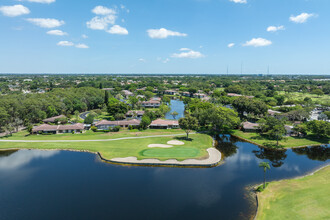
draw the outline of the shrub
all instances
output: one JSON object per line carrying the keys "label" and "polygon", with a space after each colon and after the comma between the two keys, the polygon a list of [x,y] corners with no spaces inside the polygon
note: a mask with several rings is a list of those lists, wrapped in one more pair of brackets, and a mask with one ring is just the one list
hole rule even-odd
{"label": "shrub", "polygon": [[113,127],[111,131],[114,132],[119,132],[120,128],[120,126],[116,126],[114,127]]}
{"label": "shrub", "polygon": [[97,130],[97,127],[93,126],[91,126],[91,130],[94,132],[98,131]]}
{"label": "shrub", "polygon": [[133,130],[135,128],[131,125],[129,125],[128,128],[129,130]]}
{"label": "shrub", "polygon": [[72,131],[72,134],[75,134],[75,131]]}
{"label": "shrub", "polygon": [[266,183],[265,189],[263,185],[263,184],[257,187],[256,191],[259,192],[261,192],[265,190],[266,187],[267,189],[268,183]]}

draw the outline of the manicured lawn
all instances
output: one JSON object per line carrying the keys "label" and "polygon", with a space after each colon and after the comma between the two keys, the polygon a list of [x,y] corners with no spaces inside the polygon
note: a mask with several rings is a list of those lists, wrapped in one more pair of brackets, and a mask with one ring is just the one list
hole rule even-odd
{"label": "manicured lawn", "polygon": [[149,136],[150,135],[165,135],[186,133],[180,129],[173,129],[163,130],[155,129],[151,129],[140,131],[136,129],[134,130],[122,130],[118,132],[106,132],[108,133],[100,132],[94,132],[90,130],[84,133],[80,134],[75,134],[67,133],[69,134],[46,135],[29,135],[28,131],[23,131],[16,133],[9,137],[0,138],[0,140],[8,139],[9,140],[76,140],[107,139],[111,139],[127,137]]}
{"label": "manicured lawn", "polygon": [[[60,142],[28,143],[0,142],[0,149],[6,149],[15,148],[22,149],[26,148],[31,149],[55,149],[78,150],[86,150],[92,152],[100,152],[104,158],[109,159],[113,158],[134,156],[140,159],[153,158],[162,160],[173,159],[181,160],[193,158],[197,159],[207,156],[207,152],[206,149],[212,147],[212,138],[205,134],[191,134],[192,141],[188,141],[184,139],[185,135],[168,137],[155,137],[136,139],[120,140],[96,142],[87,141],[85,142]],[[89,134],[66,136],[57,135],[45,136],[39,135],[31,138],[30,136],[24,139],[24,137],[18,138],[9,138],[13,140],[52,140],[57,140],[78,140],[90,140],[101,139],[99,135],[95,135]],[[112,139],[122,137],[136,137],[136,133],[139,136],[160,135],[184,133],[179,130],[148,130],[144,132],[132,131],[122,131],[122,133],[117,133],[110,136]],[[169,141],[178,138],[186,144],[180,146],[176,146],[170,149],[158,148],[148,148],[148,144],[165,144]],[[148,152],[147,150],[154,150]],[[63,139],[64,136],[67,139]]]}
{"label": "manicured lawn", "polygon": [[329,183],[330,175],[330,165],[312,175],[298,179],[284,180],[276,182],[271,182],[263,192],[259,194],[259,207],[257,219],[261,220],[265,219],[270,220],[281,220],[286,219],[290,220],[317,219],[330,219],[330,187]]}
{"label": "manicured lawn", "polygon": [[[294,137],[287,137],[287,141],[283,140],[279,141],[279,144],[285,146],[285,148],[289,148],[302,146],[311,145],[316,145],[329,144],[329,138],[317,138],[311,135],[308,135],[308,136],[304,138]],[[258,144],[262,145],[266,142],[270,142],[275,143],[277,142],[273,140],[269,140],[259,134],[251,132],[244,132],[240,130],[235,130],[233,134],[240,137],[247,139]]]}
{"label": "manicured lawn", "polygon": [[330,104],[330,95],[324,95],[320,96],[313,94],[306,93],[296,92],[285,93],[284,91],[280,91],[279,94],[287,97],[287,99],[300,100],[300,101],[305,99],[304,98],[308,97],[312,99],[312,101],[317,102],[320,104]]}

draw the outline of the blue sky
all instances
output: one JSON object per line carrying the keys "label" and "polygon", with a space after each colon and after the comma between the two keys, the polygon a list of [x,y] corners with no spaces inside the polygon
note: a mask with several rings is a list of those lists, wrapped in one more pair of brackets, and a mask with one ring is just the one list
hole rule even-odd
{"label": "blue sky", "polygon": [[243,73],[266,73],[268,64],[271,73],[288,74],[330,74],[330,0],[146,0],[142,1],[132,0],[115,1],[107,0],[0,0],[0,73],[199,73],[226,73],[228,67],[230,73],[240,73],[243,65]]}

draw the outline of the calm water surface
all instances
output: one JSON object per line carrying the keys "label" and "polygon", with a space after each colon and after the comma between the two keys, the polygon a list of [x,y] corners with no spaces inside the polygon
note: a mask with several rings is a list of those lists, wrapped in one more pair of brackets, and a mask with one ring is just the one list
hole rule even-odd
{"label": "calm water surface", "polygon": [[184,114],[185,106],[183,102],[184,101],[176,100],[171,100],[170,105],[171,103],[170,108],[171,106],[171,111],[165,114],[165,118],[168,119],[174,120],[172,119],[174,119],[172,115],[170,114],[175,111],[179,114],[176,116],[176,120],[177,120],[184,117]]}
{"label": "calm water surface", "polygon": [[298,176],[329,163],[330,155],[329,147],[307,148],[293,151],[289,150],[280,152],[268,151],[249,143],[240,142],[232,138],[225,137],[219,140],[219,148],[226,156],[224,164],[213,168],[168,168],[146,167],[131,167],[119,166],[100,162],[95,154],[61,151],[49,151],[27,150],[0,152],[0,219],[124,219],[248,219],[254,214],[255,206],[253,199],[247,195],[246,186],[261,182],[263,177],[263,171],[257,166],[260,161],[268,161],[273,165],[267,175],[268,180],[273,180]]}

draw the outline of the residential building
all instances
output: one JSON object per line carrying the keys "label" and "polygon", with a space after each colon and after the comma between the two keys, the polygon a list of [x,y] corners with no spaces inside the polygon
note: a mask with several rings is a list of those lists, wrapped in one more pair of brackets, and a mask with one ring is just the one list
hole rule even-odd
{"label": "residential building", "polygon": [[137,111],[132,110],[130,112],[129,110],[126,114],[126,117],[129,118],[135,117],[140,118],[144,115],[145,111],[139,111],[135,110]]}
{"label": "residential building", "polygon": [[49,118],[43,120],[44,123],[54,123],[58,120],[63,118],[67,118],[66,117],[65,115],[58,115],[60,116],[56,116]]}
{"label": "residential building", "polygon": [[74,132],[75,133],[80,133],[84,131],[84,124],[78,123],[77,124],[67,125],[55,125],[43,124],[32,129],[32,134],[46,133],[47,134],[55,134],[70,133]]}
{"label": "residential building", "polygon": [[242,126],[242,130],[246,132],[256,132],[258,129],[259,125],[258,123],[244,122],[240,125]]}
{"label": "residential building", "polygon": [[152,121],[149,127],[149,128],[154,129],[166,129],[179,128],[179,124],[177,120],[170,120],[159,119]]}
{"label": "residential building", "polygon": [[95,124],[95,128],[96,126],[98,130],[108,130],[113,127],[118,126],[125,128],[129,126],[139,126],[141,122],[142,121],[135,119],[131,119],[133,120],[117,121],[111,121],[103,120],[96,123]]}
{"label": "residential building", "polygon": [[160,101],[150,100],[148,101],[143,101],[141,104],[142,107],[145,107],[156,108],[160,107],[161,102]]}

